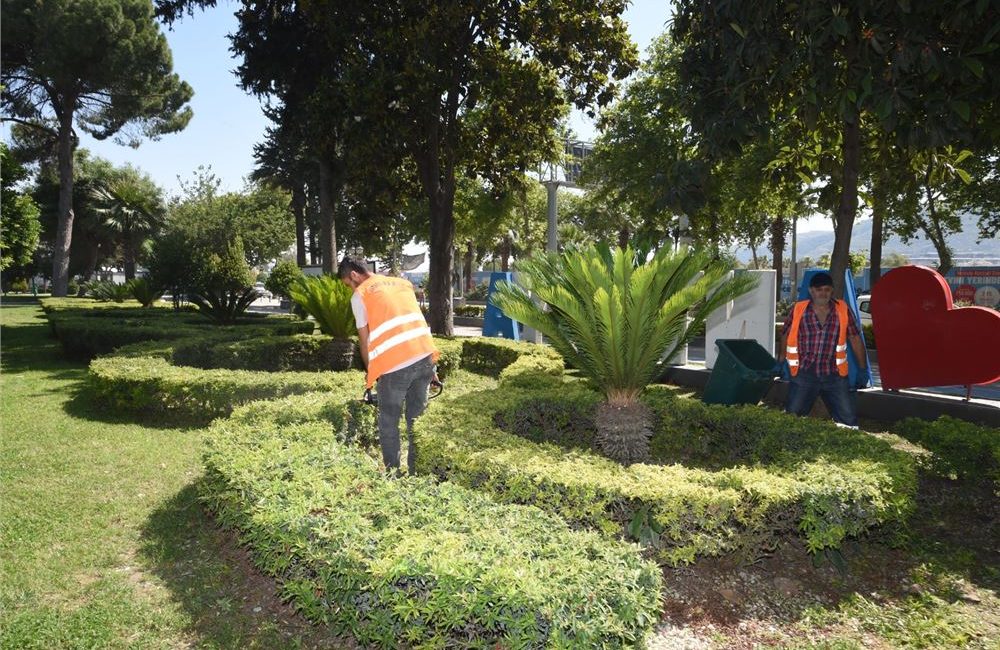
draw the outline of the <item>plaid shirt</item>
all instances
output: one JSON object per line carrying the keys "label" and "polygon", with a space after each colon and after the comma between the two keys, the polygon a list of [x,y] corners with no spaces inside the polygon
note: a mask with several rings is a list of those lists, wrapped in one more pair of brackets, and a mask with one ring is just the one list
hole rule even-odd
{"label": "plaid shirt", "polygon": [[[810,371],[819,376],[837,374],[835,350],[839,333],[839,319],[834,305],[835,301],[831,300],[829,314],[824,324],[820,322],[810,303],[803,314],[798,333],[799,369]],[[853,312],[849,308],[847,331],[848,337],[859,335]],[[793,317],[791,311],[785,321],[781,336],[786,337],[790,330]]]}

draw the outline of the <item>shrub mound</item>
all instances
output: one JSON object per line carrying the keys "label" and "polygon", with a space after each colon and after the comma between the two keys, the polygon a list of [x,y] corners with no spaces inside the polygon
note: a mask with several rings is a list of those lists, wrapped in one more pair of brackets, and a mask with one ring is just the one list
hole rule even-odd
{"label": "shrub mound", "polygon": [[933,453],[928,460],[928,469],[940,475],[977,482],[991,482],[1000,494],[1000,429],[977,425],[947,416],[942,416],[932,422],[914,418],[908,418],[900,422],[895,429],[898,434]]}
{"label": "shrub mound", "polygon": [[641,560],[635,546],[609,540],[590,532],[572,531],[565,522],[536,508],[499,504],[468,489],[424,477],[387,480],[373,459],[339,440],[347,408],[328,395],[312,394],[241,407],[230,419],[217,421],[207,433],[205,500],[225,525],[235,528],[261,568],[278,579],[283,592],[307,617],[356,636],[363,643],[386,647],[625,647],[640,641],[659,617],[661,576],[657,566]]}
{"label": "shrub mound", "polygon": [[502,371],[523,356],[541,356],[562,362],[562,357],[550,347],[528,343],[517,342],[496,338],[477,337],[464,339],[462,343],[462,369],[494,377],[498,377]]}
{"label": "shrub mound", "polygon": [[534,504],[571,522],[640,541],[668,564],[690,563],[697,557],[735,552],[750,560],[773,549],[782,537],[800,534],[811,552],[836,548],[845,540],[879,527],[902,525],[912,508],[917,478],[912,457],[866,434],[758,408],[709,406],[675,396],[662,387],[649,390],[646,401],[660,420],[651,447],[658,464],[636,464],[625,468],[589,450],[593,424],[589,417],[600,397],[576,381],[555,386],[523,388],[508,384],[503,391],[486,391],[434,406],[417,422],[418,470],[487,492],[500,502]]}
{"label": "shrub mound", "polygon": [[100,355],[107,354],[122,346],[153,340],[178,340],[208,336],[229,340],[270,335],[287,335],[312,332],[314,325],[310,322],[292,319],[285,316],[247,316],[228,326],[216,326],[201,316],[186,310],[176,312],[167,308],[140,308],[139,303],[129,306],[113,303],[102,303],[81,299],[43,299],[42,303],[54,334],[59,339],[65,353],[70,358],[88,360]]}

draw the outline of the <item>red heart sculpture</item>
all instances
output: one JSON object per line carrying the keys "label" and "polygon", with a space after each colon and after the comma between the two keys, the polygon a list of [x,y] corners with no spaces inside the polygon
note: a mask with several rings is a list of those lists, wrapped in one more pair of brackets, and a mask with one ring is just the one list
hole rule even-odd
{"label": "red heart sculpture", "polygon": [[953,308],[951,291],[944,278],[933,269],[921,266],[907,266],[894,269],[881,278],[874,288],[871,303],[872,318],[878,351],[879,372],[883,388],[924,387],[991,383],[1000,380],[1000,313],[984,307]]}

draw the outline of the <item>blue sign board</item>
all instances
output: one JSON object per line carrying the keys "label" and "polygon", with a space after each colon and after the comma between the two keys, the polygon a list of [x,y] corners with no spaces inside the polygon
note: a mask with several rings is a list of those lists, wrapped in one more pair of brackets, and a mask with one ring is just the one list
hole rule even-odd
{"label": "blue sign board", "polygon": [[520,342],[519,324],[504,314],[493,302],[493,298],[498,282],[513,283],[512,273],[508,272],[491,272],[487,301],[487,305],[482,332],[483,336],[504,338]]}

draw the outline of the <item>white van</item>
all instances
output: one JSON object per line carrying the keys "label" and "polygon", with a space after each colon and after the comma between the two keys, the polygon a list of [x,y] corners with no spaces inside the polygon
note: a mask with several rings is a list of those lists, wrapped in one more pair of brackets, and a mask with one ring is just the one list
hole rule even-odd
{"label": "white van", "polygon": [[870,309],[871,295],[869,294],[863,294],[858,297],[858,307],[862,326],[867,325],[872,325],[872,318]]}

